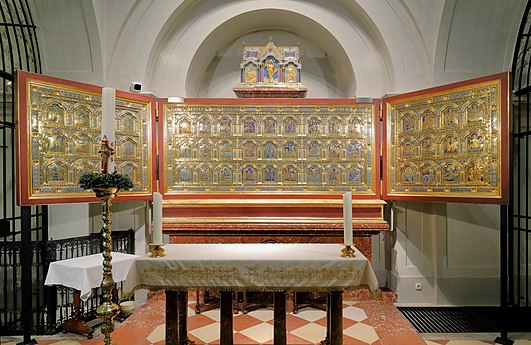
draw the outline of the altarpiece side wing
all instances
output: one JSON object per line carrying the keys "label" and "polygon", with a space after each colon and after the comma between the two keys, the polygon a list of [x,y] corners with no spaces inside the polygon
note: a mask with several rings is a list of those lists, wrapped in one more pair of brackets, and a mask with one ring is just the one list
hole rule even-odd
{"label": "altarpiece side wing", "polygon": [[[92,201],[97,200],[92,192],[82,190],[78,185],[79,177],[85,172],[99,172],[101,161],[99,152],[101,144],[101,112],[102,102],[101,87],[69,81],[27,72],[19,71],[17,80],[18,132],[17,142],[18,148],[18,180],[17,201],[20,205],[47,204]],[[120,200],[150,198],[153,191],[154,175],[153,118],[155,106],[151,98],[119,91],[116,98],[116,112],[115,121],[116,137],[115,170],[130,176],[134,184],[132,191],[124,191],[120,193]]]}
{"label": "altarpiece side wing", "polygon": [[398,199],[507,204],[508,200],[509,184],[509,148],[508,141],[509,131],[508,72],[496,75],[391,97],[384,99],[384,126],[386,133],[383,144],[383,199],[388,200]]}

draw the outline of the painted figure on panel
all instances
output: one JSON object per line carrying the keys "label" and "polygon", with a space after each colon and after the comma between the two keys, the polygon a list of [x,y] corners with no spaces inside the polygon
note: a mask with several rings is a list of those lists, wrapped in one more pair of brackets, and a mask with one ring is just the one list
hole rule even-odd
{"label": "painted figure on panel", "polygon": [[340,183],[341,181],[341,177],[342,171],[340,168],[336,167],[332,167],[329,171],[328,178],[328,182],[331,183]]}
{"label": "painted figure on panel", "polygon": [[75,139],[75,145],[74,149],[76,153],[81,154],[89,154],[90,152],[90,146],[91,140],[85,135],[81,135]]}
{"label": "painted figure on panel", "polygon": [[183,120],[179,122],[179,127],[178,125],[179,130],[179,134],[190,134],[191,132],[191,127],[190,123],[186,120]]}
{"label": "painted figure on panel", "polygon": [[182,167],[180,171],[180,182],[192,182],[193,175],[192,172],[190,168],[185,166],[186,167]]}
{"label": "painted figure on panel", "polygon": [[458,166],[452,163],[447,165],[443,168],[443,173],[444,181],[449,182],[458,182],[459,180],[459,170]]}
{"label": "painted figure on panel", "polygon": [[282,174],[283,182],[289,183],[293,183],[297,182],[297,171],[293,166],[289,166],[285,168],[284,167]]}
{"label": "painted figure on panel", "polygon": [[407,183],[411,183],[415,182],[415,171],[410,165],[406,166],[402,169],[402,182]]}
{"label": "painted figure on panel", "polygon": [[230,120],[226,118],[222,118],[219,124],[219,132],[225,134],[230,134],[231,132],[231,125],[232,125]]}
{"label": "painted figure on panel", "polygon": [[232,145],[228,142],[222,142],[219,146],[218,148],[219,152],[219,157],[222,159],[232,159],[232,154],[233,150]]}
{"label": "painted figure on panel", "polygon": [[135,131],[135,119],[134,115],[130,113],[125,113],[127,114],[124,114],[120,122],[122,126],[121,130],[128,131]]}
{"label": "painted figure on panel", "polygon": [[247,167],[245,167],[243,171],[243,182],[246,183],[256,183],[256,171],[253,167],[249,166]]}
{"label": "painted figure on panel", "polygon": [[255,65],[253,64],[248,64],[245,68],[245,82],[248,83],[256,83],[257,81],[257,69]]}
{"label": "painted figure on panel", "polygon": [[329,158],[340,158],[341,150],[341,146],[337,143],[331,143],[328,148],[329,156]]}
{"label": "painted figure on panel", "polygon": [[247,159],[248,158],[256,158],[257,154],[256,153],[256,146],[253,142],[249,141],[247,141],[243,146],[243,158]]}
{"label": "painted figure on panel", "polygon": [[263,181],[266,182],[276,182],[276,169],[271,166],[269,166],[264,169],[263,176]]}
{"label": "painted figure on panel", "polygon": [[467,144],[468,152],[482,152],[483,150],[483,138],[479,135],[477,133],[473,133],[467,140]]}
{"label": "painted figure on panel", "polygon": [[448,136],[450,137],[445,138],[443,142],[444,152],[446,154],[454,154],[458,153],[458,145],[459,143],[457,139],[452,136]]}
{"label": "painted figure on panel", "polygon": [[267,134],[275,134],[276,132],[276,122],[275,120],[271,118],[267,118],[264,122],[264,133]]}
{"label": "painted figure on panel", "polygon": [[308,133],[311,134],[319,134],[320,132],[320,122],[318,118],[312,117],[308,122]]}
{"label": "painted figure on panel", "polygon": [[77,108],[74,111],[74,122],[76,126],[84,126],[88,127],[89,125],[89,111],[86,107],[82,106]]}
{"label": "painted figure on panel", "polygon": [[222,167],[219,171],[219,179],[221,183],[232,183],[232,169],[229,167]]}
{"label": "painted figure on panel", "polygon": [[361,156],[361,144],[356,142],[357,143],[355,143],[348,145],[347,150],[347,154],[349,157],[350,158],[356,158]]}
{"label": "painted figure on panel", "polygon": [[431,183],[431,182],[435,182],[435,172],[434,168],[430,165],[428,164],[423,167],[421,171],[421,176],[422,182]]}
{"label": "painted figure on panel", "polygon": [[207,159],[207,160],[212,158],[212,153],[211,146],[207,143],[201,143],[198,150],[198,155],[200,159]]}
{"label": "painted figure on panel", "polygon": [[199,181],[203,183],[210,183],[212,180],[212,171],[209,167],[203,166],[199,169]]}
{"label": "painted figure on panel", "polygon": [[297,125],[296,121],[292,118],[287,118],[284,122],[284,133],[287,134],[296,134],[297,126]]}
{"label": "painted figure on panel", "polygon": [[415,122],[414,118],[410,115],[407,115],[402,118],[402,130],[403,132],[407,132],[415,130]]}
{"label": "painted figure on panel", "polygon": [[276,157],[276,146],[271,142],[267,142],[263,149],[263,158],[266,159],[275,159]]}
{"label": "painted figure on panel", "polygon": [[453,107],[447,107],[443,112],[444,125],[447,126],[453,126],[458,124],[458,114],[457,110]]}
{"label": "painted figure on panel", "polygon": [[58,104],[54,103],[47,108],[47,118],[49,122],[58,123],[56,124],[63,123],[65,109]]}
{"label": "painted figure on panel", "polygon": [[472,122],[479,122],[483,121],[483,114],[484,110],[482,106],[481,106],[476,103],[474,103],[466,109],[467,119],[469,123]]}
{"label": "painted figure on panel", "polygon": [[401,144],[402,152],[402,156],[405,157],[409,157],[414,156],[414,145],[411,140],[407,139]]}
{"label": "painted figure on panel", "polygon": [[180,145],[178,150],[178,154],[180,158],[188,159],[192,158],[192,152],[191,147],[187,144],[184,143]]}
{"label": "painted figure on panel", "polygon": [[341,124],[339,120],[337,119],[333,119],[331,120],[330,120],[328,125],[330,134],[340,134],[341,130]]}
{"label": "painted figure on panel", "polygon": [[275,59],[269,58],[271,59],[267,59],[264,65],[264,69],[263,80],[266,83],[277,83],[278,81],[278,69],[274,60]]}
{"label": "painted figure on panel", "polygon": [[435,127],[436,125],[435,115],[432,111],[428,111],[423,114],[422,115],[421,120],[422,118],[422,128],[425,129],[430,129]]}
{"label": "painted figure on panel", "polygon": [[286,67],[285,74],[285,82],[288,83],[293,83],[297,82],[297,69],[294,64],[290,64]]}
{"label": "painted figure on panel", "polygon": [[285,143],[283,150],[283,157],[286,158],[296,158],[297,156],[297,147],[292,141]]}
{"label": "painted figure on panel", "polygon": [[244,133],[255,133],[256,131],[256,125],[254,120],[249,118],[244,120]]}
{"label": "painted figure on panel", "polygon": [[478,162],[474,162],[468,166],[466,170],[467,176],[467,182],[483,182],[484,180],[484,170],[482,166]]}
{"label": "painted figure on panel", "polygon": [[321,183],[321,169],[320,169],[316,166],[311,166],[308,170],[308,176],[307,176],[309,184],[310,183]]}
{"label": "painted figure on panel", "polygon": [[318,142],[314,142],[316,141],[312,142],[308,145],[308,158],[321,158],[321,147]]}
{"label": "painted figure on panel", "polygon": [[349,121],[348,125],[348,129],[349,133],[356,134],[357,134],[361,133],[362,127],[360,120],[356,119],[353,119]]}
{"label": "painted figure on panel", "polygon": [[431,156],[435,154],[435,146],[431,137],[426,137],[421,143],[421,155],[426,156]]}
{"label": "painted figure on panel", "polygon": [[348,171],[348,182],[353,183],[359,183],[361,180],[361,170],[358,168],[353,168]]}
{"label": "painted figure on panel", "polygon": [[207,134],[211,133],[211,121],[207,119],[201,119],[199,122],[199,133],[202,134]]}

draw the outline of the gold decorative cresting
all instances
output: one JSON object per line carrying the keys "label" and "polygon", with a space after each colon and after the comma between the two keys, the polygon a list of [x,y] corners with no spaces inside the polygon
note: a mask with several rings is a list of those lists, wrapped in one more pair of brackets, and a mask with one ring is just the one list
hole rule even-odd
{"label": "gold decorative cresting", "polygon": [[164,244],[164,243],[157,244],[153,243],[150,243],[149,245],[150,257],[164,257],[165,255],[165,249],[163,248]]}
{"label": "gold decorative cresting", "polygon": [[104,345],[111,345],[111,334],[114,329],[114,318],[120,313],[121,307],[112,301],[112,293],[115,283],[112,274],[112,257],[111,253],[112,249],[112,229],[111,225],[112,221],[112,205],[111,200],[117,196],[118,188],[92,188],[98,198],[102,200],[102,216],[103,224],[102,228],[103,244],[103,277],[100,285],[103,292],[103,303],[97,308],[96,313],[98,317],[103,320],[101,331],[104,336]]}
{"label": "gold decorative cresting", "polygon": [[345,246],[341,251],[341,257],[350,258],[356,257],[354,249],[349,245],[345,245]]}

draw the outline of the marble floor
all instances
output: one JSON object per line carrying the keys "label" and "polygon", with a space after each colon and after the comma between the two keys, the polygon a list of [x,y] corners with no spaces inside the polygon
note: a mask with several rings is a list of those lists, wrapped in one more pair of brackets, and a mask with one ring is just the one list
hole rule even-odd
{"label": "marble floor", "polygon": [[[419,335],[392,303],[383,301],[367,301],[357,302],[345,301],[343,305],[343,341],[345,345],[479,345],[492,344],[497,334],[439,334]],[[123,345],[163,345],[165,329],[164,320],[165,301],[163,295],[159,294],[134,311],[132,315],[117,325],[112,335],[112,344]],[[273,344],[273,309],[263,308],[244,314],[240,313],[234,316],[234,344]],[[324,339],[326,319],[325,312],[317,309],[305,308],[296,314],[288,313],[287,318],[288,344],[317,344]],[[195,303],[190,302],[188,310],[188,322],[189,338],[197,344],[219,344],[219,309],[215,309],[196,315],[193,309]],[[97,328],[93,339],[73,334],[59,334],[54,336],[34,337],[38,344],[49,345],[90,345],[103,344],[103,340]],[[516,345],[531,345],[531,334],[510,335]],[[2,345],[16,345],[22,338],[0,336]]]}

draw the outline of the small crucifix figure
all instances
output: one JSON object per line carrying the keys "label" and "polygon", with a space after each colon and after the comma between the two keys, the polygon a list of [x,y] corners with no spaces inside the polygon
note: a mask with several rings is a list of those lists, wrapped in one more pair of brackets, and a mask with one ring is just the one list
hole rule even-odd
{"label": "small crucifix figure", "polygon": [[102,140],[101,148],[99,152],[101,155],[101,173],[105,173],[103,174],[110,173],[108,172],[109,162],[109,158],[111,162],[112,162],[114,158],[112,157],[114,154],[115,149],[111,147],[106,136],[105,135],[103,139]]}

